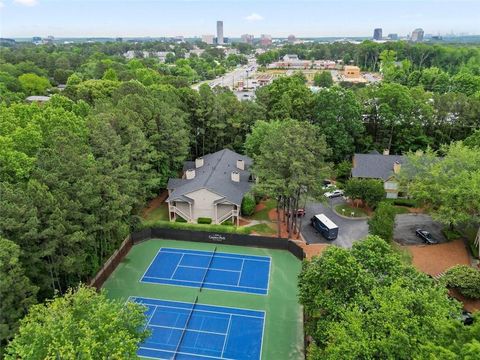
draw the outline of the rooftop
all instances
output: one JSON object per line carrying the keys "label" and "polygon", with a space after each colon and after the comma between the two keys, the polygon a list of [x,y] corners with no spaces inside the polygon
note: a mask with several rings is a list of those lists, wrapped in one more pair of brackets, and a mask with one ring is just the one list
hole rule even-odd
{"label": "rooftop", "polygon": [[[224,197],[228,201],[240,205],[245,193],[249,191],[252,185],[249,181],[250,177],[250,173],[248,170],[252,163],[252,159],[228,149],[223,150],[203,156],[203,165],[195,168],[195,161],[187,161],[184,165],[184,170],[187,171],[191,169],[195,170],[195,174],[193,178],[187,180],[186,178],[178,179],[171,178],[168,183],[167,188],[172,191],[169,197],[166,201],[177,200],[189,201],[188,194],[196,190],[205,189],[209,190]],[[243,160],[245,165],[245,170],[237,169],[237,160]],[[239,182],[232,181],[231,175],[235,170],[239,175]]]}

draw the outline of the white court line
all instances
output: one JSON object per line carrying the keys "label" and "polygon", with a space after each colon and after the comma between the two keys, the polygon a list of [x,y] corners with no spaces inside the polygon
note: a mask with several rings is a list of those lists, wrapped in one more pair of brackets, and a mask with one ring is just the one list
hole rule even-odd
{"label": "white court line", "polygon": [[[204,310],[196,309],[193,311],[197,312],[210,313],[214,314],[231,315],[231,313],[222,312],[218,312],[209,310]],[[156,305],[148,304],[148,305],[172,309],[183,310],[189,310],[184,308],[165,305]],[[239,316],[253,318],[261,319],[263,318],[259,316],[240,314],[234,314],[235,316]],[[222,307],[234,309],[247,310],[251,310],[249,309],[244,309],[229,307],[222,306],[218,306],[218,307]],[[265,311],[259,310],[253,310],[252,308],[252,312],[253,311],[263,312],[265,318]],[[138,303],[142,305],[146,303]],[[205,305],[206,304],[199,304],[201,305]],[[208,306],[213,306],[211,305],[206,305]],[[186,304],[190,304],[192,303],[188,303]],[[197,305],[199,305],[198,302]]]}
{"label": "white court line", "polygon": [[[242,260],[242,258],[247,260],[265,262],[270,262],[272,257],[268,256],[251,255],[245,254],[229,253],[217,252],[214,256],[220,258],[233,259]],[[158,251],[164,253],[169,253],[180,254],[180,253],[188,255],[193,255],[206,257],[210,257],[213,251],[194,250],[199,251],[207,253],[208,254],[202,254],[186,252],[186,249],[168,248],[169,249],[182,250],[180,251],[167,251],[169,250],[160,251],[163,249],[168,249],[166,248],[162,248]],[[236,255],[234,256],[223,256],[220,254],[231,255]],[[256,257],[259,259],[253,259],[249,257]]]}
{"label": "white court line", "polygon": [[[217,357],[193,353],[183,352],[176,352],[176,354],[186,355],[205,358],[211,359],[224,360],[234,360],[236,359]],[[143,346],[140,346],[140,349],[150,350],[157,351],[174,354],[175,352],[174,351],[151,348]],[[151,357],[149,356],[141,355],[141,357],[164,360],[171,360],[171,358],[164,359],[164,358]]]}
{"label": "white court line", "polygon": [[176,266],[175,269],[170,277],[171,280],[176,280],[172,278],[175,274],[179,266],[179,265],[183,259],[184,255],[183,253],[182,255],[179,261],[178,261]]}
{"label": "white court line", "polygon": [[[208,331],[200,330],[196,330],[188,328],[184,331],[190,332],[204,333],[206,334],[219,335],[223,336],[227,335],[227,333],[223,333]],[[167,329],[180,330],[184,330],[184,328],[173,327],[169,326],[159,325],[155,325],[149,324],[150,327],[163,328]]]}
{"label": "white court line", "polygon": [[232,314],[230,314],[227,330],[223,345],[221,355],[222,359],[224,354],[225,348],[230,331],[232,316]]}
{"label": "white court line", "polygon": [[[212,267],[208,268],[209,271],[213,270],[227,272],[233,272],[238,273],[242,271],[240,270],[231,270],[223,269],[213,268]],[[179,265],[178,267],[192,268],[199,269],[207,269],[207,267],[194,266],[184,265]],[[176,279],[171,279],[174,280]]]}
{"label": "white court line", "polygon": [[242,276],[244,264],[245,260],[242,260],[242,263],[239,277],[237,283],[237,287],[238,287]]}
{"label": "white court line", "polygon": [[[231,285],[223,283],[206,282],[203,284],[208,285],[217,285],[230,287],[237,288],[256,289],[257,290],[268,290],[267,288],[263,288],[248,286],[243,286]],[[150,276],[147,276],[143,278],[145,278],[163,280],[167,280],[183,282],[190,283],[196,283],[200,284],[201,282],[193,280],[186,280],[176,279],[162,278]],[[180,285],[178,284],[169,284],[165,283],[163,284],[172,285]],[[213,290],[217,290],[219,289],[215,289]]]}
{"label": "white court line", "polygon": [[154,309],[145,327],[145,328],[150,325],[150,321],[151,321],[157,309],[157,305],[151,305],[149,306],[154,306]]}

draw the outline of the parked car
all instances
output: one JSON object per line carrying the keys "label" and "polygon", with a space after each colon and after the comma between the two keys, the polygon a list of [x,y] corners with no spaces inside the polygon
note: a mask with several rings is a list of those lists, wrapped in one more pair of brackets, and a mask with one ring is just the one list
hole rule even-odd
{"label": "parked car", "polygon": [[343,196],[344,194],[343,190],[333,190],[335,191],[327,192],[323,195],[328,198],[334,198]]}
{"label": "parked car", "polygon": [[471,312],[467,311],[468,310],[463,310],[462,313],[461,317],[461,321],[462,321],[464,325],[471,325],[474,323],[474,319]]}
{"label": "parked car", "polygon": [[333,184],[327,184],[321,187],[323,188],[321,189],[326,190],[335,190],[336,188],[337,187]]}
{"label": "parked car", "polygon": [[[297,217],[305,216],[305,209],[303,208],[298,208],[295,214],[296,218]],[[288,213],[287,216],[290,216],[290,213]]]}
{"label": "parked car", "polygon": [[417,229],[416,232],[416,236],[420,237],[425,243],[430,244],[438,244],[438,240],[434,239],[431,234],[431,233],[422,229]]}

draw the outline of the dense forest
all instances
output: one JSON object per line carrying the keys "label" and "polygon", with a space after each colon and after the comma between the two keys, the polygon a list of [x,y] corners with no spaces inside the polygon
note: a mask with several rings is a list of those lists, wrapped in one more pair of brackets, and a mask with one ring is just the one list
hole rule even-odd
{"label": "dense forest", "polygon": [[[245,140],[256,123],[288,120],[292,130],[295,122],[306,122],[324,139],[328,150],[322,147],[326,160],[335,166],[349,160],[354,153],[386,149],[398,154],[425,148],[440,149],[443,144],[465,139],[480,127],[480,48],[396,43],[382,45],[366,42],[359,45],[343,44],[289,46],[259,56],[259,62],[265,62],[266,56],[294,52],[305,58],[327,58],[353,60],[365,69],[382,70],[386,79],[382,84],[352,89],[335,86],[323,88],[313,94],[301,73],[279,79],[256,91],[256,100],[240,102],[230,90],[202,85],[198,91],[190,88],[191,83],[212,78],[247,60],[243,55],[226,56],[216,48],[207,48],[202,55],[183,58],[191,45],[177,45],[172,49],[161,43],[152,42],[144,45],[118,43],[33,46],[26,44],[0,50],[0,254],[12,253],[17,260],[0,272],[17,274],[19,287],[2,281],[0,310],[10,314],[0,332],[0,346],[11,339],[29,306],[90,278],[138,223],[140,210],[165,187],[169,177],[176,177],[184,161],[227,147],[243,153]],[[173,55],[163,64],[153,57],[128,59],[121,55],[127,50],[172,51]],[[24,100],[27,95],[52,95],[45,104],[28,104]],[[56,87],[65,83],[65,90]]]}

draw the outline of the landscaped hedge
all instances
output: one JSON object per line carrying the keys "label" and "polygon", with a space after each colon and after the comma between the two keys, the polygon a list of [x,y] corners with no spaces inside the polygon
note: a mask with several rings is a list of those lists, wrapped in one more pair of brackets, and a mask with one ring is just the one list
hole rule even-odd
{"label": "landscaped hedge", "polygon": [[476,299],[480,299],[480,271],[472,267],[465,265],[458,265],[449,269],[441,279],[447,287],[456,289],[463,295],[469,298]]}
{"label": "landscaped hedge", "polygon": [[255,210],[256,204],[255,198],[252,195],[248,194],[246,194],[243,198],[241,208],[242,214],[246,216],[252,216]]}
{"label": "landscaped hedge", "polygon": [[396,209],[391,203],[386,201],[383,201],[378,204],[373,216],[368,221],[369,229],[369,233],[373,235],[377,235],[387,241],[393,241],[394,224],[396,213]]}
{"label": "landscaped hedge", "polygon": [[169,228],[173,229],[194,230],[198,231],[228,233],[246,234],[250,234],[251,230],[247,227],[238,227],[225,225],[207,224],[183,223],[174,222],[166,221],[158,220],[160,221],[145,221],[140,224],[137,230],[141,230],[147,228]]}
{"label": "landscaped hedge", "polygon": [[411,207],[416,207],[417,205],[415,201],[410,199],[395,199],[392,201],[394,205],[400,206]]}
{"label": "landscaped hedge", "polygon": [[197,219],[197,223],[200,224],[210,224],[212,223],[212,219],[207,217],[200,217]]}

